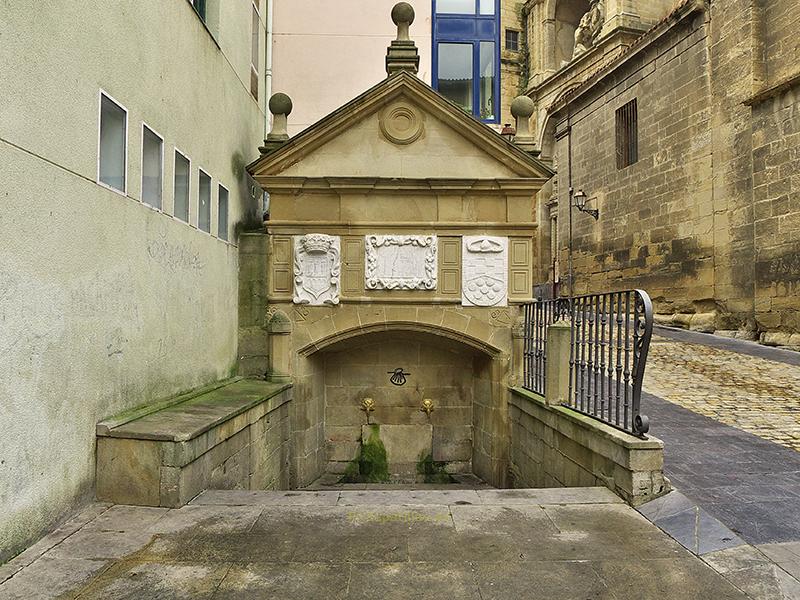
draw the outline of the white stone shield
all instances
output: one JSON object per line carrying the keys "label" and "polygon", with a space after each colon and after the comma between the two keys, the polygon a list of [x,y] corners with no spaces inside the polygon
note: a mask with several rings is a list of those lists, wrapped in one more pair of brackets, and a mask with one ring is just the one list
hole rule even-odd
{"label": "white stone shield", "polygon": [[340,237],[321,234],[309,234],[304,236],[295,236],[294,263],[294,303],[298,304],[321,305],[335,305],[339,303],[340,272],[341,268],[340,255]]}
{"label": "white stone shield", "polygon": [[478,236],[464,236],[462,244],[462,306],[507,306],[508,294],[507,289],[508,273],[508,238],[504,237]]}

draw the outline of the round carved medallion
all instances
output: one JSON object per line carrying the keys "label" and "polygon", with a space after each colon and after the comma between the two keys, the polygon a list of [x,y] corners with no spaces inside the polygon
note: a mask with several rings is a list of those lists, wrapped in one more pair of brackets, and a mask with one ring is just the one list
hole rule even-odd
{"label": "round carved medallion", "polygon": [[403,103],[396,103],[386,108],[383,112],[380,118],[380,127],[383,134],[389,141],[396,144],[405,145],[410,144],[417,140],[422,134],[424,130],[424,123],[422,117],[418,111],[414,109],[411,105]]}

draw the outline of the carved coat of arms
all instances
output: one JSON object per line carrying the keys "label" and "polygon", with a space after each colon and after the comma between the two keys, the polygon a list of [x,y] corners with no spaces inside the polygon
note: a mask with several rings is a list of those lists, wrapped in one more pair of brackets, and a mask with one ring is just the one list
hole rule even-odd
{"label": "carved coat of arms", "polygon": [[435,290],[437,283],[437,235],[367,235],[365,239],[365,289],[406,290]]}
{"label": "carved coat of arms", "polygon": [[335,305],[339,303],[340,274],[341,266],[339,237],[322,234],[310,234],[303,236],[295,236],[294,243],[294,303],[298,304],[321,305]]}
{"label": "carved coat of arms", "polygon": [[478,236],[464,236],[463,240],[462,255],[462,306],[507,306],[508,256],[508,238],[504,237]]}

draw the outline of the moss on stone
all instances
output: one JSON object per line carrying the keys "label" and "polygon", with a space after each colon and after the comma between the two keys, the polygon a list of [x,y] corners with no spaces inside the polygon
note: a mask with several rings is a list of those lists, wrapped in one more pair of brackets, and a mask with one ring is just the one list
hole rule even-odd
{"label": "moss on stone", "polygon": [[380,437],[380,426],[373,424],[370,428],[370,435],[365,441],[362,437],[359,454],[347,467],[339,483],[382,483],[390,481],[387,455],[385,447]]}
{"label": "moss on stone", "polygon": [[441,484],[454,482],[453,478],[445,471],[446,462],[437,462],[433,460],[431,453],[421,455],[417,465],[417,473],[422,479],[423,483],[437,483]]}
{"label": "moss on stone", "polygon": [[342,476],[339,480],[339,483],[360,483],[359,462],[359,456],[357,458],[351,461],[346,468]]}
{"label": "moss on stone", "polygon": [[359,469],[362,479],[367,483],[377,483],[389,481],[389,475],[387,453],[384,445],[380,438],[380,425],[370,425],[370,433],[369,437],[366,441],[362,439],[361,452],[359,459]]}

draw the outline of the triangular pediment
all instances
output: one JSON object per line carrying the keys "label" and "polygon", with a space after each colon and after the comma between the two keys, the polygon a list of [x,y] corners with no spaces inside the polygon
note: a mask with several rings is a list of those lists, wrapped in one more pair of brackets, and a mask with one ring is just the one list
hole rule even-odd
{"label": "triangular pediment", "polygon": [[475,119],[413,75],[403,71],[388,78],[308,128],[277,149],[257,160],[247,170],[264,185],[271,176],[308,178],[327,177],[421,179],[548,179],[554,174],[547,166],[506,140],[491,128]]}

